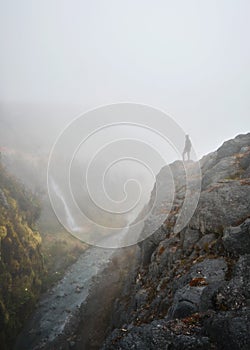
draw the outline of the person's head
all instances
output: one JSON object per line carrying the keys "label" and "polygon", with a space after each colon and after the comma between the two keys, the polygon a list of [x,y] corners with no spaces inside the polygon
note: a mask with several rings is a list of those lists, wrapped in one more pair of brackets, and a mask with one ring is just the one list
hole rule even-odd
{"label": "person's head", "polygon": [[186,139],[190,138],[189,137],[188,133],[187,135],[186,133]]}

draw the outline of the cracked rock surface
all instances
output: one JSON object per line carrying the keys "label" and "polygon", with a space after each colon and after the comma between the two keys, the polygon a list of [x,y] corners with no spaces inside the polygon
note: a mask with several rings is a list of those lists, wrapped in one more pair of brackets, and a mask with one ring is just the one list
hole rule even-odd
{"label": "cracked rock surface", "polygon": [[[235,349],[245,350],[250,349],[250,207],[250,133],[225,142],[218,150],[202,158],[200,162],[202,174],[202,187],[198,206],[188,225],[177,234],[172,231],[184,198],[185,175],[181,163],[177,161],[172,166],[176,184],[174,201],[170,214],[156,231],[150,217],[144,228],[147,232],[152,229],[152,235],[138,245],[140,249],[134,274],[126,284],[122,293],[114,305],[112,330],[102,346],[102,350],[189,349]],[[167,173],[163,168],[157,179],[158,185],[163,194],[167,186]],[[192,168],[193,164],[191,161],[187,166]]]}

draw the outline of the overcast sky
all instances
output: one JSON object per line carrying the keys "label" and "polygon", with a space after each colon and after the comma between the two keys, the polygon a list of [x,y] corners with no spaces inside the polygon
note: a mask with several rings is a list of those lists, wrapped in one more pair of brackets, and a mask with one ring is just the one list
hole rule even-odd
{"label": "overcast sky", "polygon": [[[106,104],[124,101],[148,104],[169,113],[191,138],[199,156],[216,149],[223,141],[236,135],[250,130],[249,114],[250,108],[250,0],[244,0],[116,0],[0,0],[0,103],[4,108],[2,118],[8,116],[13,105],[33,105],[32,118],[42,118],[39,110],[42,105],[48,115],[52,113],[58,123],[59,128],[78,114],[91,108]],[[25,118],[25,108],[20,106],[20,117]],[[58,106],[60,113],[54,113]],[[33,128],[40,124],[33,123]]]}

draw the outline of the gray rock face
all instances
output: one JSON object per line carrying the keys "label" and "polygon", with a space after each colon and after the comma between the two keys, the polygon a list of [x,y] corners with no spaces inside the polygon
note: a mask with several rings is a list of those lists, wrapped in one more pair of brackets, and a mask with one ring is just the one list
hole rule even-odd
{"label": "gray rock face", "polygon": [[216,259],[206,259],[200,263],[198,263],[193,266],[189,269],[188,273],[185,274],[180,278],[174,282],[173,289],[177,290],[181,288],[188,283],[189,283],[193,280],[199,278],[204,279],[204,281],[208,284],[220,281],[224,281],[226,272],[227,272],[227,266],[226,262],[224,258],[218,258]]}
{"label": "gray rock face", "polygon": [[207,250],[211,244],[212,243],[216,240],[216,235],[212,233],[211,234],[207,234],[202,237],[196,244],[195,247],[201,250]]}
{"label": "gray rock face", "polygon": [[250,219],[246,219],[244,223],[238,226],[225,229],[223,237],[223,242],[225,249],[229,252],[234,254],[239,255],[250,253]]}
{"label": "gray rock face", "polygon": [[235,226],[240,220],[249,216],[250,212],[250,182],[248,183],[237,181],[224,181],[226,182],[219,183],[210,188],[210,190],[203,191],[201,194],[199,203],[196,211],[190,222],[190,227],[200,230],[203,234],[208,233],[216,233],[221,234],[224,228],[232,225]]}
{"label": "gray rock face", "polygon": [[220,159],[213,167],[213,168],[207,170],[203,177],[202,182],[202,186],[203,190],[207,189],[213,184],[219,182],[219,181],[224,179],[228,179],[228,180],[236,178],[240,170],[240,165],[235,162],[235,159],[232,155],[231,157]]}
{"label": "gray rock face", "polygon": [[[151,236],[140,244],[140,254],[136,277],[119,302],[119,309],[114,311],[116,322],[111,333],[103,345],[103,350],[150,349],[164,350],[205,349],[245,350],[250,348],[250,221],[250,134],[245,134],[224,143],[217,151],[202,158],[200,162],[202,173],[202,190],[197,208],[187,227],[177,234],[173,230],[176,221],[185,196],[184,169],[180,162],[173,163],[170,167],[173,173],[176,189],[173,208],[162,226]],[[158,175],[161,190],[165,188],[166,169]],[[144,228],[148,232],[153,226],[149,221]],[[157,207],[154,215],[158,216]]]}
{"label": "gray rock face", "polygon": [[183,247],[183,253],[188,255],[189,254],[193,251],[195,243],[199,240],[200,236],[200,232],[197,230],[193,230],[189,228],[187,228],[183,230],[181,234],[181,239]]}
{"label": "gray rock face", "polygon": [[216,304],[217,309],[224,310],[236,310],[245,307],[249,306],[250,296],[250,255],[242,255],[234,267],[234,269],[231,280],[224,284],[218,289],[214,299]]}
{"label": "gray rock face", "polygon": [[168,314],[167,319],[184,318],[190,315],[191,315],[199,310],[199,306],[202,293],[205,287],[202,286],[192,287],[189,285],[187,285],[182,288],[177,290],[177,291],[175,295],[172,307],[169,309],[169,313]]}
{"label": "gray rock face", "polygon": [[199,304],[199,310],[200,312],[204,312],[208,310],[211,310],[215,308],[215,303],[216,295],[217,295],[220,288],[226,282],[222,281],[219,281],[211,283],[209,285],[205,287],[202,293]]}
{"label": "gray rock face", "polygon": [[249,301],[250,299],[250,254],[248,254],[240,257],[234,268],[233,277],[241,281],[240,282],[240,283],[243,289],[243,292],[245,296],[247,301]]}
{"label": "gray rock face", "polygon": [[233,139],[226,141],[223,144],[217,151],[217,159],[225,158],[232,155],[235,155],[240,152],[241,149],[246,147],[249,148],[249,143],[250,133],[242,135],[239,135]]}
{"label": "gray rock face", "polygon": [[223,312],[219,313],[205,322],[206,333],[210,338],[213,341],[218,345],[218,349],[233,350],[249,350],[250,346],[250,323],[249,310],[243,310],[237,313],[232,311],[228,312]]}
{"label": "gray rock face", "polygon": [[116,330],[113,334],[112,342],[110,342],[108,338],[101,350],[115,350],[119,349],[128,350],[134,349],[139,350],[164,350],[168,349],[175,350],[196,350],[206,350],[211,349],[209,339],[205,336],[193,336],[187,330],[187,334],[178,334],[178,330],[179,324],[172,324],[172,329],[167,329],[167,321],[159,320],[146,325],[139,326],[128,329],[123,329],[122,331]]}
{"label": "gray rock face", "polygon": [[140,243],[141,249],[141,261],[142,265],[146,265],[150,262],[151,258],[151,256],[158,245],[166,236],[167,235],[166,230],[162,227],[160,227],[156,232],[147,239],[141,244]]}

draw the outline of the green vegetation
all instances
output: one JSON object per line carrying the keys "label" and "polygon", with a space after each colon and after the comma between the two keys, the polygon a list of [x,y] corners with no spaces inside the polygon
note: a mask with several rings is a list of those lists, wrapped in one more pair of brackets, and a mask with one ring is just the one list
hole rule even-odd
{"label": "green vegetation", "polygon": [[[52,210],[48,197],[41,192],[37,191],[39,198],[30,191],[5,169],[0,160],[0,348],[4,350],[11,349],[17,335],[26,320],[34,308],[40,293],[46,290],[62,277],[68,267],[75,262],[86,248],[86,244],[73,237],[62,228]],[[36,180],[37,184],[30,175],[30,166],[27,162],[21,167],[26,169],[27,178],[21,181],[30,182],[34,191],[39,186],[39,176]],[[18,175],[23,174],[16,165]]]}
{"label": "green vegetation", "polygon": [[41,290],[41,277],[44,271],[43,260],[42,255],[40,251],[41,237],[35,226],[35,224],[40,214],[41,208],[37,197],[27,190],[13,176],[12,177],[0,163],[0,339],[1,349],[9,349],[17,333],[28,316],[33,309],[38,296]]}
{"label": "green vegetation", "polygon": [[66,269],[75,262],[79,256],[83,253],[87,246],[64,230],[61,228],[53,233],[47,232],[42,234],[42,238],[41,251],[43,255],[44,259],[44,264],[46,272],[43,277],[42,282],[43,290],[50,288],[54,283],[61,279],[64,274]]}

